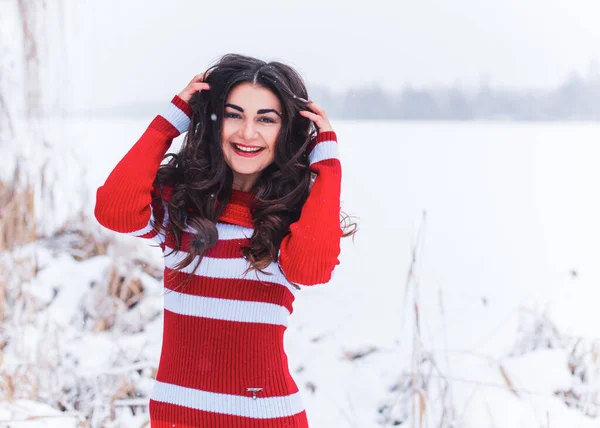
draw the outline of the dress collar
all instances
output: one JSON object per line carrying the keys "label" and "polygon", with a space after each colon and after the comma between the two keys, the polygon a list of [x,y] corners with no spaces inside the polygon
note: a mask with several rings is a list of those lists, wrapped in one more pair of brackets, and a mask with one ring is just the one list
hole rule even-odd
{"label": "dress collar", "polygon": [[255,194],[251,192],[248,192],[232,189],[232,193],[230,199],[220,216],[218,221],[238,225],[253,228],[253,220],[250,208],[251,202],[254,200]]}

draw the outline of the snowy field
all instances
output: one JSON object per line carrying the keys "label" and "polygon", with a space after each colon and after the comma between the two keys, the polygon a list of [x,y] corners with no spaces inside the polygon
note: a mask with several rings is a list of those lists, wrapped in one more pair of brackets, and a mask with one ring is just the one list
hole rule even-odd
{"label": "snowy field", "polygon": [[[600,124],[349,122],[333,122],[338,135],[343,167],[343,211],[358,217],[360,229],[354,240],[344,239],[340,264],[331,283],[299,292],[286,336],[286,349],[292,374],[301,390],[311,427],[372,428],[409,419],[411,400],[404,394],[411,377],[424,394],[413,403],[424,408],[423,427],[439,427],[443,407],[459,427],[531,428],[536,427],[600,427],[600,311],[596,310],[600,295],[600,198],[596,195],[600,177]],[[85,174],[73,173],[69,180],[90,190],[84,208],[92,218],[95,190],[148,125],[150,119],[138,121],[112,120],[77,120],[69,123],[65,144],[84,167]],[[155,367],[160,352],[161,324],[156,321],[128,341],[93,332],[87,338],[62,336],[60,346],[69,347],[89,373],[110,373],[116,352],[135,352]],[[112,261],[104,255],[79,264],[67,259],[57,262],[44,255],[49,267],[39,281],[40,290],[50,290],[53,282],[69,292],[48,316],[62,326],[72,324],[85,293],[85,283],[95,279]],[[122,253],[133,249],[161,266],[160,250],[134,238],[124,237]],[[574,376],[573,339],[593,348],[593,358],[581,357],[586,376]],[[143,279],[154,311],[161,309],[160,283],[148,277]],[[559,391],[587,392],[583,408],[568,406],[557,395]],[[15,427],[68,426],[60,422],[45,419],[9,425]],[[138,415],[113,426],[141,427],[147,418]],[[415,345],[414,304],[419,305],[420,345]],[[416,250],[416,275],[406,282],[415,246]],[[0,401],[0,421],[10,417]],[[63,204],[69,206],[69,193],[62,192]],[[150,392],[151,384],[145,383],[138,390]],[[16,418],[33,414],[25,408]]]}

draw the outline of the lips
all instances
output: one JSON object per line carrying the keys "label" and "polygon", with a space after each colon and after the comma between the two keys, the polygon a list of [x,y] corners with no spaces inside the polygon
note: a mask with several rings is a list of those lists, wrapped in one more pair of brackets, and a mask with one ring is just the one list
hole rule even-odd
{"label": "lips", "polygon": [[256,156],[264,150],[264,147],[242,145],[244,144],[231,143],[231,145],[235,152],[237,154],[244,157],[252,157]]}

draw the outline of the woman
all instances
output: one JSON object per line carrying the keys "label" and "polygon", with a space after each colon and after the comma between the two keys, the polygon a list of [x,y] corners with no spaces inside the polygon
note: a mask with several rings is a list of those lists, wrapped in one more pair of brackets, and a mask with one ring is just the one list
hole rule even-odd
{"label": "woman", "polygon": [[[338,159],[336,136],[324,110],[309,100],[302,78],[290,67],[278,62],[268,63],[241,55],[226,55],[205,73],[194,78],[150,124],[144,134],[110,174],[105,184],[98,189],[95,216],[108,229],[158,241],[165,257],[164,329],[160,362],[150,402],[151,427],[308,427],[306,415],[296,384],[289,373],[283,338],[299,285],[311,286],[328,282],[337,264],[341,237],[354,233],[355,224],[340,226],[340,199],[341,167]],[[186,130],[187,134],[179,154],[167,154],[168,162],[160,165],[173,139]]]}

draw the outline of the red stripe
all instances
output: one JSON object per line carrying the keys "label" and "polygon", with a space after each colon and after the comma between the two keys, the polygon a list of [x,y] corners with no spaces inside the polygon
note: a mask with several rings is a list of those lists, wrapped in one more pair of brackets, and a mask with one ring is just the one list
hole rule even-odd
{"label": "red stripe", "polygon": [[261,283],[257,281],[248,279],[229,279],[205,277],[193,275],[191,280],[184,285],[179,286],[185,280],[189,278],[188,274],[165,268],[165,288],[190,295],[227,299],[271,303],[283,306],[291,313],[293,312],[293,304],[295,297],[291,291],[284,285],[273,283]]}
{"label": "red stripe", "polygon": [[181,386],[218,393],[246,395],[249,387],[262,387],[261,397],[281,396],[298,392],[297,386],[289,372],[287,356],[284,350],[283,342],[285,326],[219,320],[201,317],[181,315],[164,310],[164,332],[161,358],[156,380]]}
{"label": "red stripe", "polygon": [[[172,194],[174,189],[173,186],[169,186],[165,185],[163,186],[162,187],[162,198],[163,200],[168,202],[169,201],[172,199]],[[160,192],[157,194],[160,195]]]}
{"label": "red stripe", "polygon": [[[149,128],[153,128],[159,131],[165,135],[169,139],[173,139],[180,135],[180,132],[166,119],[158,114],[152,121],[149,126]],[[169,145],[171,142],[169,140]]]}
{"label": "red stripe", "polygon": [[187,116],[191,118],[193,111],[191,107],[187,102],[182,99],[177,95],[175,95],[171,101],[174,105],[184,112]]}
{"label": "red stripe", "polygon": [[330,173],[337,174],[341,175],[341,164],[338,158],[329,158],[328,159],[324,159],[311,165],[311,169],[316,172],[320,172],[323,167],[326,167]]}
{"label": "red stripe", "polygon": [[293,416],[269,419],[259,419],[247,417],[228,415],[198,410],[172,404],[155,401],[151,399],[149,403],[149,409],[152,428],[190,428],[204,427],[209,428],[226,428],[230,427],[241,428],[308,428],[308,423],[305,410]]}
{"label": "red stripe", "polygon": [[211,248],[207,251],[206,256],[216,258],[238,258],[243,257],[243,252],[242,247],[250,245],[250,239],[233,239],[231,240],[219,240],[215,246]]}

